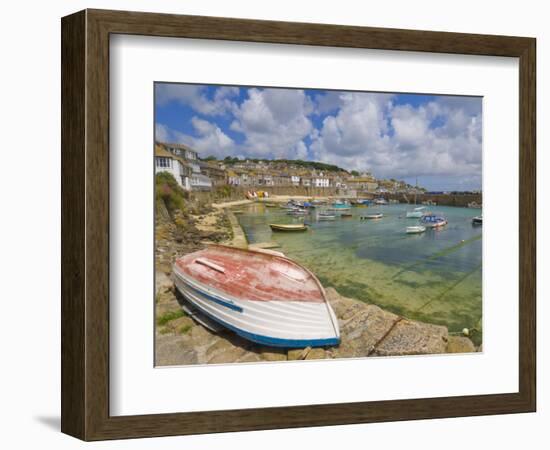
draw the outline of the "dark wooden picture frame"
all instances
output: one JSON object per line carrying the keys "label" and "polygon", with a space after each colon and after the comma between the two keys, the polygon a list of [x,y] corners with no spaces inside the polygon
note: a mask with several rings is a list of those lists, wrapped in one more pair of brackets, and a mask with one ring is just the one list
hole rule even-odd
{"label": "dark wooden picture frame", "polygon": [[[535,411],[536,405],[536,139],[536,40],[532,38],[281,22],[99,10],[87,10],[62,18],[62,361],[62,432],[87,440],[113,439],[344,424],[526,412]],[[519,58],[519,150],[520,166],[519,243],[519,393],[350,403],[130,416],[109,416],[109,38],[111,34],[122,34],[374,49],[514,57]]]}

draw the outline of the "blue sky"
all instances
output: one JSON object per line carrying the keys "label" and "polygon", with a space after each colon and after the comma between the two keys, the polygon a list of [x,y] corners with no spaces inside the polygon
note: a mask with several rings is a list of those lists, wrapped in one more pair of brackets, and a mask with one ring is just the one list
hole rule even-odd
{"label": "blue sky", "polygon": [[156,140],[185,143],[196,149],[202,157],[211,155],[221,158],[227,156],[316,160],[337,165],[348,170],[369,171],[378,177],[403,179],[412,184],[418,179],[420,185],[432,190],[468,190],[481,188],[482,119],[482,102],[480,97],[403,94],[295,89],[198,85],[168,83],[155,83],[155,136]]}

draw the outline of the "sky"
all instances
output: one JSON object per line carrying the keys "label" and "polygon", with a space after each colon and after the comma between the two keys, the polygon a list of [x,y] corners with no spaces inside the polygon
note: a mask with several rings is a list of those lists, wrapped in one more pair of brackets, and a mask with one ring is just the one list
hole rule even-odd
{"label": "sky", "polygon": [[415,185],[417,177],[419,185],[430,190],[468,190],[481,189],[482,164],[482,99],[478,97],[299,89],[222,86],[168,83],[155,83],[155,139],[159,141],[184,143],[198,151],[200,157],[213,156],[222,159],[228,155],[242,158],[295,159],[318,161],[337,165],[347,170],[368,171],[378,178],[395,178]]}

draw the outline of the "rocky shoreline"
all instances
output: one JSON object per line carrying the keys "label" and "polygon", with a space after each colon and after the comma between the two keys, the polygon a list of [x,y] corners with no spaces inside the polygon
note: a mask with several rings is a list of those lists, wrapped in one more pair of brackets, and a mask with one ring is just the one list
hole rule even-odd
{"label": "rocky shoreline", "polygon": [[336,290],[330,287],[326,289],[328,299],[338,319],[342,341],[338,347],[325,348],[283,349],[262,347],[225,330],[216,334],[197,323],[183,312],[177,298],[171,278],[171,267],[176,257],[198,250],[210,242],[221,242],[239,246],[246,246],[246,239],[234,215],[223,208],[204,207],[198,212],[185,214],[177,212],[172,218],[160,205],[157,209],[156,234],[156,327],[155,364],[160,366],[198,364],[220,364],[225,363],[369,357],[454,353],[469,353],[477,351],[474,345],[467,337],[449,335],[447,327],[410,320],[384,310],[377,306],[341,296]]}

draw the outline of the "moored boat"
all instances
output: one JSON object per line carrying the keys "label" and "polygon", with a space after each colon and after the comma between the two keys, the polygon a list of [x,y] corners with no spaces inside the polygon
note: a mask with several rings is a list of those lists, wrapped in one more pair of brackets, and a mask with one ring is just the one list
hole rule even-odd
{"label": "moored boat", "polygon": [[481,216],[477,216],[472,219],[472,224],[475,225],[482,225],[483,220],[482,215]]}
{"label": "moored boat", "polygon": [[352,200],[351,204],[354,206],[359,207],[368,207],[370,200],[366,199],[355,199],[357,200]]}
{"label": "moored boat", "polygon": [[348,211],[351,209],[349,205],[350,204],[344,203],[336,202],[332,204],[332,205],[329,209],[328,207],[328,211],[336,211],[334,212],[343,211]]}
{"label": "moored boat", "polygon": [[323,212],[317,214],[317,219],[322,221],[325,220],[335,220],[337,215],[325,212]]}
{"label": "moored boat", "polygon": [[292,209],[294,210],[287,211],[287,213],[288,215],[303,216],[308,214],[308,210],[304,209]]}
{"label": "moored boat", "polygon": [[212,245],[203,250],[189,254],[177,259],[173,267],[173,276],[176,287],[186,300],[208,318],[248,340],[268,346],[288,348],[318,347],[339,345],[340,337],[338,322],[319,281],[308,269],[285,257],[269,253],[216,245]]}
{"label": "moored boat", "polygon": [[448,223],[446,219],[444,217],[435,215],[436,214],[427,214],[422,217],[421,222],[423,225],[429,228],[439,228],[444,226]]}
{"label": "moored boat", "polygon": [[374,214],[369,214],[361,216],[360,219],[363,220],[369,220],[380,219],[384,216],[383,215],[382,213],[372,213]]}
{"label": "moored boat", "polygon": [[306,231],[308,226],[302,223],[300,224],[269,224],[270,228],[275,231]]}
{"label": "moored boat", "polygon": [[420,218],[424,215],[423,210],[426,208],[422,206],[421,207],[417,207],[415,208],[411,211],[407,211],[406,216],[406,218]]}
{"label": "moored boat", "polygon": [[406,229],[406,233],[409,234],[420,234],[426,231],[426,227],[425,227],[421,225],[418,225],[414,226],[407,226]]}
{"label": "moored boat", "polygon": [[340,216],[340,217],[345,219],[352,218],[353,216],[353,214],[349,213],[342,213]]}

